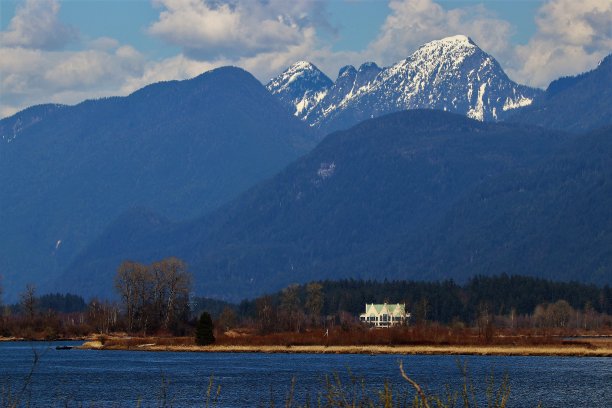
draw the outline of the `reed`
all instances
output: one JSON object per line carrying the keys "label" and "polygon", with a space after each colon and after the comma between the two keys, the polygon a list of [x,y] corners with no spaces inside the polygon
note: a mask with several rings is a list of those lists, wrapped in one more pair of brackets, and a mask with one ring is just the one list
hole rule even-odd
{"label": "reed", "polygon": [[[296,377],[292,378],[284,404],[277,404],[271,392],[270,401],[262,401],[260,406],[265,407],[283,406],[287,408],[453,408],[476,408],[480,407],[493,408],[503,408],[507,407],[511,391],[508,376],[504,375],[499,383],[493,373],[478,386],[474,384],[466,364],[459,361],[457,363],[462,380],[461,384],[457,389],[447,385],[442,393],[428,393],[423,386],[411,378],[401,361],[398,364],[398,374],[404,381],[404,386],[395,386],[386,379],[382,385],[369,386],[366,377],[358,377],[348,370],[348,381],[343,381],[342,376],[336,373],[326,375],[319,392],[314,395],[299,395],[296,391]],[[40,355],[34,350],[32,368],[23,380],[22,384],[15,392],[3,387],[0,397],[0,408],[14,408],[32,405],[33,399],[31,388],[34,371],[39,363]],[[201,406],[208,408],[220,406],[222,389],[220,384],[216,384],[213,376],[211,376]],[[157,407],[171,407],[179,405],[174,399],[170,389],[171,383],[163,373],[157,401]],[[58,401],[58,405],[73,406],[67,401]],[[140,399],[135,402],[136,407],[143,406]],[[96,406],[95,401],[87,406]]]}
{"label": "reed", "polygon": [[[479,407],[494,408],[507,408],[511,390],[508,375],[503,376],[501,382],[497,382],[493,373],[484,380],[484,394],[479,395],[479,390],[483,388],[475,386],[469,373],[466,364],[458,361],[459,370],[463,380],[459,389],[454,389],[448,384],[442,394],[428,394],[422,386],[411,378],[406,372],[402,362],[399,363],[399,374],[405,382],[405,387],[394,387],[389,381],[385,381],[382,386],[374,387],[368,387],[366,378],[359,378],[348,372],[349,383],[343,382],[340,375],[336,373],[326,376],[323,386],[323,390],[317,394],[314,400],[308,395],[301,398],[302,402],[298,402],[294,391],[295,379],[292,380],[291,387],[284,405],[288,408],[387,408],[475,408]],[[272,398],[267,406],[276,406]]]}
{"label": "reed", "polygon": [[0,407],[5,408],[15,408],[25,406],[30,406],[30,402],[32,399],[32,387],[33,377],[42,356],[47,351],[40,352],[32,347],[32,353],[33,359],[29,371],[21,381],[21,385],[14,390],[10,381],[8,381],[0,386]]}

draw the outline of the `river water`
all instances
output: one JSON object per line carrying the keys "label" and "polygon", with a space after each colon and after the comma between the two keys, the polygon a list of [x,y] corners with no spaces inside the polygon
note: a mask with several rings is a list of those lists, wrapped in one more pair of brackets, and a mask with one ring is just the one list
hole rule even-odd
{"label": "river water", "polygon": [[[80,343],[42,343],[0,342],[0,386],[4,403],[8,397],[19,398],[22,404],[38,407],[59,406],[94,406],[98,407],[131,406],[161,406],[165,403],[180,407],[206,406],[206,394],[211,376],[215,388],[222,387],[216,407],[272,406],[284,406],[292,389],[295,400],[316,402],[317,396],[325,391],[325,377],[337,374],[345,386],[351,385],[351,376],[364,381],[368,390],[380,390],[386,379],[397,394],[412,391],[400,376],[398,364],[401,360],[408,374],[429,392],[442,394],[447,386],[459,390],[462,380],[458,364],[466,364],[478,396],[485,395],[486,381],[493,375],[497,384],[506,373],[511,387],[509,407],[535,407],[539,402],[544,407],[612,407],[612,358],[546,357],[446,356],[358,355],[188,353],[72,350],[56,350],[55,345]],[[38,356],[38,362],[33,364],[34,356]]]}

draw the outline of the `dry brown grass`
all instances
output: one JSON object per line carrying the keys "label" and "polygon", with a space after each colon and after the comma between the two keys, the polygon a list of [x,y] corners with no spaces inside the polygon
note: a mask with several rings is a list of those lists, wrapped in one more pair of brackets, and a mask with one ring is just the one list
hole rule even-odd
{"label": "dry brown grass", "polygon": [[292,332],[259,335],[247,330],[236,330],[223,334],[218,334],[216,343],[211,346],[196,346],[192,337],[130,337],[124,334],[112,336],[98,336],[94,342],[84,343],[83,348],[115,350],[234,352],[288,353],[336,353],[387,354],[510,355],[612,356],[612,337],[587,337],[563,340],[563,337],[535,335],[526,333],[498,332],[496,336],[487,340],[473,331],[468,329],[459,331],[446,328],[436,327],[425,330],[417,328],[382,329],[378,330],[360,329],[345,331],[339,329],[330,331],[327,337],[321,329],[297,333]]}
{"label": "dry brown grass", "polygon": [[86,349],[101,349],[104,347],[102,343],[103,342],[101,342],[97,340],[93,340],[91,341],[87,341],[80,346],[79,348]]}
{"label": "dry brown grass", "polygon": [[0,336],[0,342],[20,341],[24,340],[23,338],[11,336],[12,337],[4,337]]}
{"label": "dry brown grass", "polygon": [[302,353],[325,354],[412,354],[433,355],[437,354],[452,355],[509,355],[532,356],[585,356],[612,357],[612,348],[575,345],[547,346],[428,346],[423,345],[417,346],[384,346],[380,345],[360,346],[337,346],[303,345],[288,346],[272,345],[227,345],[219,344],[209,346],[157,344],[148,343],[125,345],[121,346],[119,342],[115,342],[110,345],[99,347],[99,343],[93,342],[84,343],[83,348],[102,349],[113,349],[155,351],[197,352],[223,352],[238,353],[242,352],[265,353]]}
{"label": "dry brown grass", "polygon": [[288,346],[311,345],[336,346],[353,346],[357,345],[370,346],[374,345],[389,346],[443,346],[500,345],[523,346],[558,345],[563,343],[562,337],[554,333],[548,334],[541,334],[536,332],[524,331],[498,330],[494,336],[488,338],[479,334],[477,330],[471,329],[453,329],[442,326],[433,325],[426,327],[409,327],[385,329],[370,329],[362,327],[355,327],[348,330],[335,329],[329,330],[329,336],[324,335],[324,329],[312,330],[298,333],[292,332],[275,333],[263,335],[241,332],[237,335],[235,331],[217,335],[217,344],[228,345],[267,345]]}

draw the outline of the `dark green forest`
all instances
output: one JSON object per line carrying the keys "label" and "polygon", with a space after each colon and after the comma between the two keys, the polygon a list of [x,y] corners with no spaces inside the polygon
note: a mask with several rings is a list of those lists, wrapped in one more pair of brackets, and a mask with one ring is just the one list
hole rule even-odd
{"label": "dark green forest", "polygon": [[[560,282],[524,276],[509,276],[504,274],[497,276],[476,276],[462,286],[451,280],[435,282],[411,281],[393,281],[355,280],[321,281],[324,300],[322,311],[323,315],[334,315],[344,311],[356,316],[364,311],[365,303],[405,303],[407,310],[413,314],[413,321],[432,321],[447,324],[457,320],[472,324],[485,308],[488,313],[495,315],[505,315],[513,312],[518,315],[531,315],[538,305],[554,303],[561,300],[567,301],[571,307],[577,310],[591,309],[600,313],[612,314],[612,288],[607,285],[602,287],[574,282]],[[244,300],[238,307],[239,315],[257,317],[257,300]],[[270,295],[271,303],[280,308],[283,291]],[[306,301],[306,285],[299,285],[299,296],[302,306]]]}
{"label": "dark green forest", "polygon": [[77,286],[86,277],[95,276],[100,283],[96,290],[112,289],[102,284],[109,281],[118,264],[126,258],[146,262],[165,256],[176,256],[185,260],[194,275],[194,289],[208,296],[233,301],[279,289],[291,283],[340,278],[417,279],[439,280],[452,277],[462,281],[470,276],[455,277],[453,268],[445,268],[446,274],[432,275],[430,268],[421,265],[423,235],[437,226],[454,204],[482,183],[507,172],[537,162],[548,155],[569,137],[564,133],[526,126],[477,122],[461,116],[432,110],[414,110],[394,114],[364,122],[349,130],[329,135],[310,153],[295,162],[271,179],[256,186],[220,209],[192,222],[157,227],[139,227],[143,216],[114,223],[69,266],[63,280]]}
{"label": "dark green forest", "polygon": [[220,333],[233,328],[241,328],[263,334],[286,332],[301,332],[313,328],[341,326],[345,330],[362,327],[358,322],[359,314],[364,312],[366,303],[404,303],[410,316],[407,325],[421,327],[444,327],[455,329],[492,327],[529,330],[551,329],[593,331],[597,333],[610,328],[612,312],[612,287],[574,282],[561,282],[524,276],[477,276],[460,285],[451,280],[433,282],[397,280],[328,280],[299,285],[290,285],[275,293],[245,300],[237,304],[189,295],[191,277],[180,260],[168,259],[147,265],[125,262],[117,273],[116,287],[122,298],[117,302],[92,299],[86,303],[81,296],[70,294],[46,294],[38,297],[34,285],[27,285],[19,303],[0,308],[0,335],[52,339],[120,331],[142,335],[184,336],[194,331],[199,317],[203,312],[211,316]]}

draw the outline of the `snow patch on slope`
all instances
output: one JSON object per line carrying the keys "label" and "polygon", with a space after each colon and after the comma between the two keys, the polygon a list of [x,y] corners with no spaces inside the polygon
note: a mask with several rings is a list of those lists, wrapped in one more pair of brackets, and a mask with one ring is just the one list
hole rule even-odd
{"label": "snow patch on slope", "polygon": [[467,117],[481,121],[485,120],[484,119],[484,106],[483,99],[485,92],[487,84],[483,82],[480,86],[476,103],[476,105],[467,112]]}
{"label": "snow patch on slope", "polygon": [[523,107],[528,106],[533,102],[533,98],[529,98],[524,96],[521,96],[516,99],[511,99],[510,97],[506,98],[506,100],[503,106],[503,111],[506,111]]}

